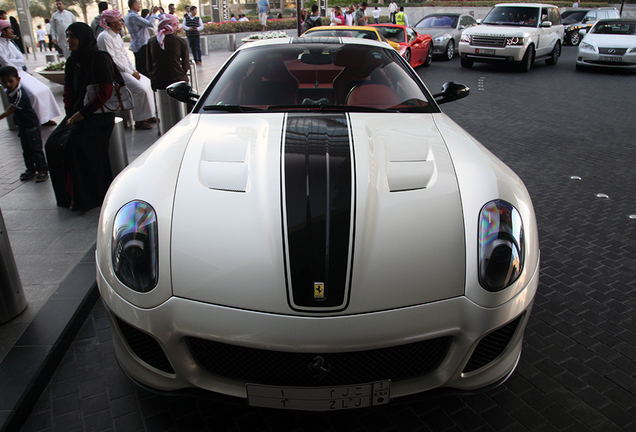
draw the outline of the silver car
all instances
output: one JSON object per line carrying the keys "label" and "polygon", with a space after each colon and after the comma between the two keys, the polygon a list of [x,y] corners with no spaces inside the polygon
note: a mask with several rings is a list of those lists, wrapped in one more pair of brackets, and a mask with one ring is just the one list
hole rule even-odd
{"label": "silver car", "polygon": [[432,36],[434,49],[433,54],[441,57],[445,60],[451,60],[454,56],[458,49],[460,37],[463,30],[476,24],[476,20],[471,15],[464,15],[457,13],[441,13],[439,14],[431,14],[426,16],[416,24],[415,28],[418,33],[423,34],[429,34]]}

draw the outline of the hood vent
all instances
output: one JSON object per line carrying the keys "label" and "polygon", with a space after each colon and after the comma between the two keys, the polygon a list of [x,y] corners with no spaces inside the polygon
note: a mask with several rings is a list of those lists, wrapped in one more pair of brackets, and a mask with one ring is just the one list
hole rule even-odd
{"label": "hood vent", "polygon": [[429,187],[434,183],[437,176],[437,170],[431,147],[428,143],[389,143],[386,145],[387,165],[387,179],[390,192],[406,191],[423,189]]}

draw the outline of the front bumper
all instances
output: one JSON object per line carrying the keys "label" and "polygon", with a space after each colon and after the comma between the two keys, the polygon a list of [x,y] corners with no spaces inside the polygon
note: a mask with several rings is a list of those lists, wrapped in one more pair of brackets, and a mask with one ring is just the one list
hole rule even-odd
{"label": "front bumper", "polygon": [[[516,297],[496,308],[483,308],[462,297],[400,309],[348,316],[317,317],[280,315],[230,308],[173,297],[156,308],[141,309],[125,301],[109,287],[98,268],[98,283],[113,330],[115,350],[119,363],[129,376],[144,385],[163,391],[197,388],[240,398],[247,398],[246,385],[251,381],[212,374],[194,358],[189,341],[193,338],[245,349],[282,353],[356,353],[417,343],[438,338],[447,338],[450,343],[440,362],[424,375],[391,382],[391,399],[443,387],[469,391],[479,389],[501,381],[512,372],[519,358],[523,336],[538,284],[538,265],[529,283]],[[510,328],[509,340],[492,360],[476,367],[472,355],[487,335],[495,335],[503,328]],[[155,344],[164,355],[168,366],[142,360],[146,354],[131,348],[126,325]]]}
{"label": "front bumper", "polygon": [[621,61],[611,61],[608,59],[613,57],[612,56],[606,55],[602,55],[598,53],[584,52],[579,51],[576,63],[581,66],[590,66],[604,68],[612,68],[621,69],[636,70],[636,53],[631,53],[620,56],[613,56],[615,57],[620,57]]}
{"label": "front bumper", "polygon": [[526,48],[525,46],[507,46],[503,48],[497,47],[485,47],[473,46],[465,42],[460,42],[459,47],[459,53],[462,58],[468,58],[477,62],[520,62],[523,58]]}

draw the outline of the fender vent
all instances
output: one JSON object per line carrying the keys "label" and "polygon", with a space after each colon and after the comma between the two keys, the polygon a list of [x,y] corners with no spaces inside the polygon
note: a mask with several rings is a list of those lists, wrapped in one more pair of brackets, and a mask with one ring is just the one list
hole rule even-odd
{"label": "fender vent", "polygon": [[496,359],[505,349],[508,345],[523,316],[523,314],[511,322],[485,336],[478,344],[464,370],[463,373],[471,372],[484,366]]}
{"label": "fender vent", "polygon": [[151,336],[141,331],[126,323],[117,317],[115,317],[118,326],[127,344],[137,357],[149,365],[161,371],[171,374],[175,373],[167,357],[158,342]]}

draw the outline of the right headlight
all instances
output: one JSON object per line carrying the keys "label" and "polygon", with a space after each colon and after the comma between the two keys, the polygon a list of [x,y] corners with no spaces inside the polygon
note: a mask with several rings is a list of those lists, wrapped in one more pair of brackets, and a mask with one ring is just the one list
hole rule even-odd
{"label": "right headlight", "polygon": [[515,45],[519,46],[523,46],[524,44],[524,38],[522,37],[508,37],[510,38],[506,38],[506,46],[515,46]]}
{"label": "right headlight", "polygon": [[591,44],[585,42],[581,42],[579,46],[579,50],[581,51],[588,52],[596,53],[597,51],[595,46]]}
{"label": "right headlight", "polygon": [[481,210],[479,218],[479,282],[484,289],[493,292],[500,291],[511,285],[521,274],[524,264],[524,232],[522,220],[519,212],[508,202],[501,200],[496,200],[488,203]]}
{"label": "right headlight", "polygon": [[138,292],[149,292],[156,286],[158,279],[158,253],[157,230],[157,218],[154,210],[149,204],[142,201],[132,201],[123,206],[118,212],[114,222],[112,244],[112,263],[115,275],[126,287]]}
{"label": "right headlight", "polygon": [[462,34],[461,37],[460,42],[462,42],[469,43],[469,45],[471,41],[471,37],[470,35]]}

